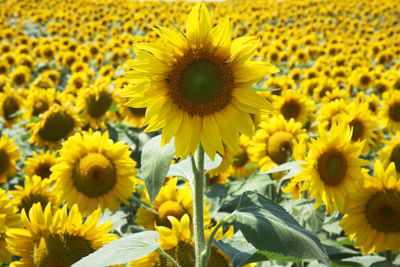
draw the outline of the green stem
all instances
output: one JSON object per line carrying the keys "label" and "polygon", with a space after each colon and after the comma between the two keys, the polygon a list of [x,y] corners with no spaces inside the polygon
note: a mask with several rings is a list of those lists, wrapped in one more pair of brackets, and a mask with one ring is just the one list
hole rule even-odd
{"label": "green stem", "polygon": [[163,250],[159,247],[156,249],[156,253],[157,252],[166,258],[167,258],[167,260],[171,262],[174,267],[181,267],[178,262],[176,262],[174,258],[168,254]]}
{"label": "green stem", "polygon": [[393,261],[393,255],[391,250],[388,250],[385,252],[386,256],[386,260],[388,263],[392,263]]}
{"label": "green stem", "polygon": [[191,158],[192,162],[192,166],[193,172],[195,176],[192,186],[193,210],[193,218],[194,234],[196,267],[206,267],[208,263],[203,261],[202,253],[205,247],[204,221],[203,206],[203,197],[204,175],[204,152],[203,148],[200,144],[196,154],[196,163],[193,155]]}
{"label": "green stem", "polygon": [[296,263],[296,267],[304,267],[304,262],[305,261],[301,260],[297,262]]}

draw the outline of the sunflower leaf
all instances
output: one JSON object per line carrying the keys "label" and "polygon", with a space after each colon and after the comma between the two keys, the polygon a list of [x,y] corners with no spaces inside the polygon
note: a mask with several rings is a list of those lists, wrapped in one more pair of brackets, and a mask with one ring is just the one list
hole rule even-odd
{"label": "sunflower leaf", "polygon": [[302,259],[317,259],[330,266],[329,259],[319,239],[309,231],[301,227],[294,218],[279,205],[257,193],[248,191],[244,193],[236,210],[233,214],[233,220],[243,234],[247,241],[253,245],[263,255],[267,255],[264,253],[272,253],[284,258],[287,260],[291,258]]}
{"label": "sunflower leaf", "polygon": [[155,250],[160,246],[158,240],[160,236],[157,231],[145,231],[125,236],[107,244],[101,248],[78,261],[71,266],[75,267],[99,266],[107,266],[119,264],[124,264],[141,258],[149,254]]}
{"label": "sunflower leaf", "polygon": [[287,179],[295,176],[300,173],[303,169],[304,168],[297,166],[301,163],[304,163],[304,161],[294,161],[290,162],[284,163],[276,167],[265,172],[262,172],[262,174],[268,174],[285,171],[288,171],[288,173],[284,175],[281,179]]}
{"label": "sunflower leaf", "polygon": [[163,185],[170,167],[171,162],[174,156],[175,150],[173,140],[169,143],[162,147],[161,146],[161,134],[147,141],[143,148],[141,158],[141,174],[143,178],[151,203],[155,200],[160,190]]}

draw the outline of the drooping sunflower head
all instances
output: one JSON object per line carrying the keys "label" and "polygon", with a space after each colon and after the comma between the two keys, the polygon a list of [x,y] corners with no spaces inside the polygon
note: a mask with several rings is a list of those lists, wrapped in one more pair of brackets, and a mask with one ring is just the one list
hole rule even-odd
{"label": "drooping sunflower head", "polygon": [[7,231],[6,241],[9,249],[13,254],[21,257],[20,261],[16,263],[26,266],[69,266],[98,249],[104,245],[116,239],[117,235],[108,234],[113,222],[109,221],[97,226],[96,225],[100,217],[100,209],[93,211],[88,219],[82,222],[82,215],[78,210],[78,205],[73,205],[67,216],[67,205],[52,213],[51,203],[48,203],[44,210],[39,202],[32,206],[29,212],[22,211],[22,217],[25,228],[17,228]]}
{"label": "drooping sunflower head", "polygon": [[14,197],[12,200],[14,204],[20,212],[24,209],[27,213],[31,209],[32,205],[36,203],[40,203],[43,208],[51,201],[53,210],[57,209],[59,203],[56,202],[56,197],[54,193],[49,190],[54,182],[48,179],[42,180],[42,178],[38,176],[34,175],[35,176],[26,176],[25,179],[24,186],[16,185],[15,188],[17,190],[12,190],[8,191],[10,195]]}
{"label": "drooping sunflower head", "polygon": [[21,222],[20,221],[20,215],[18,214],[18,210],[10,200],[7,196],[7,191],[0,188],[0,216],[2,219],[2,223],[0,229],[0,264],[8,264],[11,260],[12,255],[6,247],[5,236],[6,231],[10,228],[20,227]]}
{"label": "drooping sunflower head", "polygon": [[346,233],[351,239],[355,239],[355,248],[361,247],[363,254],[375,252],[378,253],[385,250],[390,250],[397,254],[400,250],[399,238],[400,234],[400,181],[394,163],[390,163],[388,167],[384,168],[379,159],[375,164],[373,177],[367,175],[364,179],[364,185],[359,192],[351,196],[346,205],[345,215],[340,223]]}
{"label": "drooping sunflower head", "polygon": [[56,184],[54,190],[58,195],[60,202],[66,202],[70,206],[78,202],[81,213],[86,215],[100,206],[103,210],[109,208],[112,212],[119,208],[120,202],[127,203],[127,199],[131,198],[136,182],[135,174],[138,172],[135,168],[136,162],[130,158],[130,153],[129,146],[119,142],[115,143],[109,138],[108,131],[103,134],[96,132],[88,132],[78,133],[70,137],[67,141],[63,142],[58,163],[50,169],[52,173],[50,178],[56,180]]}
{"label": "drooping sunflower head", "polygon": [[7,180],[7,176],[15,174],[16,168],[16,161],[20,159],[22,155],[22,153],[18,151],[17,152],[18,146],[14,144],[14,140],[13,139],[9,139],[7,133],[0,138],[0,183],[5,183]]}
{"label": "drooping sunflower head", "polygon": [[3,122],[4,127],[9,127],[15,124],[21,118],[15,113],[23,109],[23,101],[19,94],[12,89],[5,89],[4,93],[0,94],[0,114],[3,119],[4,119],[4,124]]}
{"label": "drooping sunflower head", "polygon": [[46,152],[42,150],[39,154],[34,151],[33,153],[33,157],[28,157],[24,163],[25,167],[22,170],[22,172],[29,176],[34,176],[34,175],[38,176],[42,179],[50,178],[51,172],[50,168],[56,164],[57,160],[56,156],[57,152],[56,151],[52,152],[51,153],[48,149]]}
{"label": "drooping sunflower head", "polygon": [[53,89],[45,89],[33,88],[28,91],[28,94],[25,100],[24,99],[24,104],[26,111],[23,116],[28,120],[29,120],[34,116],[38,117],[41,114],[47,111],[53,104],[55,99],[56,93],[57,92]]}
{"label": "drooping sunflower head", "polygon": [[224,152],[223,144],[236,151],[238,131],[251,136],[255,130],[249,113],[258,113],[262,110],[271,110],[271,105],[249,88],[252,84],[263,79],[265,75],[279,71],[276,67],[267,63],[251,61],[257,42],[253,37],[243,37],[232,41],[232,32],[230,24],[227,18],[213,28],[207,9],[204,4],[197,4],[189,14],[186,30],[186,35],[181,34],[162,27],[156,29],[163,43],[143,43],[135,45],[135,50],[138,60],[132,64],[132,70],[125,76],[134,79],[136,84],[125,89],[122,96],[132,98],[126,105],[136,108],[147,108],[144,124],[148,125],[145,131],[150,131],[163,128],[162,139],[163,145],[169,142],[171,138],[175,135],[176,155],[183,157],[195,151],[200,141],[208,155],[213,159],[217,150],[222,156]]}
{"label": "drooping sunflower head", "polygon": [[331,128],[329,133],[321,126],[319,130],[319,135],[318,139],[312,141],[309,145],[309,150],[306,161],[303,165],[304,169],[292,182],[300,182],[305,180],[302,190],[309,190],[309,198],[316,197],[315,208],[324,202],[328,213],[332,213],[335,210],[343,211],[347,194],[356,190],[360,185],[361,177],[363,177],[361,166],[367,165],[368,162],[359,158],[361,152],[364,144],[358,141],[354,142],[351,141],[352,131],[349,126],[344,123],[334,123]]}
{"label": "drooping sunflower head", "polygon": [[112,106],[115,101],[113,91],[109,88],[109,84],[104,84],[102,85],[94,85],[90,86],[87,90],[82,90],[79,94],[77,98],[77,108],[81,111],[83,111],[82,115],[86,123],[87,123],[93,128],[100,128],[105,129],[106,125],[104,124],[104,120],[110,107]]}
{"label": "drooping sunflower head", "polygon": [[73,134],[80,126],[81,122],[77,115],[77,111],[73,107],[67,103],[61,106],[54,104],[44,113],[40,115],[41,121],[32,126],[33,134],[29,141],[36,144],[35,145],[40,147],[47,146],[51,148],[57,148],[62,140]]}

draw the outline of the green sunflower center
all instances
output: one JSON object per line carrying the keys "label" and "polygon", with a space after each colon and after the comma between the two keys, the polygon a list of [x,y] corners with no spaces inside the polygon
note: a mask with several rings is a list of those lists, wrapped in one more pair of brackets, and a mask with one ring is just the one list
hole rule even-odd
{"label": "green sunflower center", "polygon": [[234,167],[238,168],[242,167],[247,163],[249,159],[246,149],[243,147],[241,147],[238,153],[234,156],[234,160],[232,164]]}
{"label": "green sunflower center", "polygon": [[317,167],[318,172],[322,181],[328,186],[334,186],[339,185],[346,176],[347,166],[347,162],[345,156],[339,150],[332,149],[325,152],[319,157]]}
{"label": "green sunflower center", "polygon": [[400,172],[400,144],[397,144],[392,150],[390,157],[390,161],[395,163],[396,171],[399,172]]}
{"label": "green sunflower center", "polygon": [[291,99],[286,102],[285,102],[281,108],[281,112],[287,121],[288,120],[291,118],[295,119],[296,120],[300,114],[302,109],[300,104],[297,100],[293,99]]}
{"label": "green sunflower center", "polygon": [[269,156],[274,162],[278,164],[282,164],[286,162],[291,155],[293,150],[293,145],[292,140],[294,139],[293,135],[287,132],[281,131],[279,131],[273,134],[272,134],[268,140],[267,147],[267,151]]}
{"label": "green sunflower center", "polygon": [[42,179],[49,178],[51,174],[50,167],[51,169],[51,165],[50,164],[45,162],[46,163],[40,163],[36,168],[34,172],[34,174],[41,177]]}
{"label": "green sunflower center", "polygon": [[78,191],[83,193],[89,197],[96,197],[101,196],[105,194],[111,190],[115,186],[117,176],[115,167],[110,160],[100,153],[89,153],[77,162],[72,176],[74,184]]}
{"label": "green sunflower center", "polygon": [[65,267],[70,266],[77,261],[95,251],[91,246],[90,242],[83,237],[79,236],[75,236],[65,233],[63,234],[43,234],[35,243],[33,249],[33,266],[46,266]]}
{"label": "green sunflower center", "polygon": [[167,84],[169,88],[169,95],[180,108],[193,115],[196,114],[202,116],[213,113],[222,109],[231,102],[233,86],[233,75],[231,66],[222,59],[218,58],[206,51],[201,50],[191,50],[182,57],[178,59],[173,69],[170,73],[167,79]]}
{"label": "green sunflower center", "polygon": [[390,104],[389,111],[389,117],[393,120],[397,122],[400,122],[400,103],[397,102],[395,103],[391,105]]}
{"label": "green sunflower center", "polygon": [[92,118],[99,118],[104,115],[111,105],[112,103],[112,99],[109,93],[108,92],[102,91],[97,96],[95,95],[90,95],[88,98],[86,102],[88,108],[88,112]]}
{"label": "green sunflower center", "polygon": [[40,100],[38,100],[34,105],[32,114],[33,116],[37,116],[44,112],[48,110],[49,106],[49,105],[46,101]]}
{"label": "green sunflower center", "polygon": [[0,151],[0,174],[4,174],[7,170],[10,164],[9,156],[7,152],[2,149]]}
{"label": "green sunflower center", "polygon": [[10,116],[19,110],[19,104],[17,100],[13,97],[7,97],[4,102],[3,105],[3,111],[5,120],[11,120],[15,117]]}
{"label": "green sunflower center", "polygon": [[366,216],[371,226],[375,229],[379,231],[387,233],[396,232],[400,232],[400,193],[393,190],[389,190],[385,191],[381,191],[374,194],[368,201],[365,207]]}
{"label": "green sunflower center", "polygon": [[186,211],[182,205],[175,201],[170,200],[163,202],[160,206],[158,210],[158,216],[157,225],[163,225],[161,226],[171,227],[171,224],[169,220],[168,221],[168,216],[172,216],[180,220],[182,216],[186,213]]}
{"label": "green sunflower center", "polygon": [[353,119],[350,123],[350,125],[353,129],[351,140],[354,141],[360,140],[362,138],[364,131],[364,127],[362,122],[358,119]]}
{"label": "green sunflower center", "polygon": [[19,206],[18,207],[21,212],[23,208],[25,211],[28,215],[29,210],[31,209],[32,205],[36,203],[40,203],[42,208],[46,207],[46,206],[49,201],[49,199],[45,196],[44,195],[31,193],[32,194],[27,195],[24,197],[23,197],[21,202]]}
{"label": "green sunflower center", "polygon": [[43,139],[47,141],[57,142],[64,138],[66,138],[71,131],[73,130],[74,126],[74,119],[70,115],[66,113],[61,111],[62,112],[56,112],[52,114],[47,118],[45,123],[43,127],[39,130],[38,135]]}

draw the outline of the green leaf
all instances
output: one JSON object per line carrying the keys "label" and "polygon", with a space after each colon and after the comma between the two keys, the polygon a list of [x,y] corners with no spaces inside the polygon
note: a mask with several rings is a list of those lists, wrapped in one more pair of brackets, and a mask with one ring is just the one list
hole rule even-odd
{"label": "green leaf", "polygon": [[173,143],[173,139],[172,141],[161,148],[161,134],[149,140],[144,146],[141,157],[141,171],[144,182],[150,198],[151,203],[155,200],[160,190],[163,185],[167,175],[172,160],[174,156],[175,148]]}
{"label": "green leaf", "polygon": [[285,175],[280,179],[285,179],[293,177],[300,173],[300,172],[304,169],[298,166],[299,163],[304,163],[304,161],[291,161],[293,162],[288,162],[280,165],[272,169],[262,173],[267,174],[269,174],[277,172],[288,171],[290,171]]}
{"label": "green leaf", "polygon": [[23,134],[21,137],[22,142],[23,141],[27,141],[31,136],[31,133],[25,133],[27,134]]}
{"label": "green leaf", "polygon": [[329,259],[319,239],[313,234],[300,226],[295,219],[280,206],[259,194],[252,192],[245,192],[240,201],[238,208],[233,214],[233,220],[243,234],[247,241],[251,243],[258,250],[264,252],[270,252],[283,255],[282,256],[299,259],[318,259],[330,266]]}
{"label": "green leaf", "polygon": [[[340,261],[333,261],[332,267],[340,266],[358,266],[362,267],[379,266],[385,266],[385,264],[385,258],[380,256],[373,256],[368,255],[364,256],[360,256],[348,258],[344,259]],[[390,264],[386,266],[393,266]]]}
{"label": "green leaf", "polygon": [[119,111],[119,109],[117,105],[118,104],[113,104],[108,110],[108,111],[113,112]]}
{"label": "green leaf", "polygon": [[[176,164],[171,165],[168,173],[167,176],[177,176],[186,178],[189,182],[192,182],[194,178],[194,173],[193,173],[191,160],[189,157]],[[218,155],[215,156],[215,160],[213,161],[206,155],[205,154],[204,161],[204,171],[209,170],[217,168],[220,164],[222,160],[222,158]]]}
{"label": "green leaf", "polygon": [[161,245],[158,243],[159,235],[157,231],[145,231],[123,237],[107,244],[98,250],[83,258],[71,266],[76,267],[99,266],[106,266],[120,264],[125,264],[131,261],[139,259],[147,255],[157,249]]}
{"label": "green leaf", "polygon": [[280,88],[263,88],[255,87],[251,87],[252,90],[257,91],[278,91],[282,89]]}

